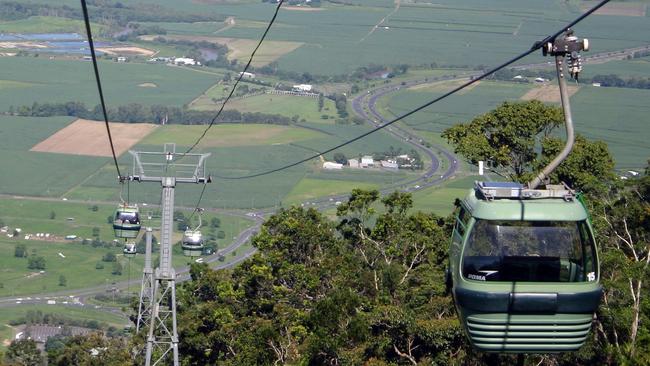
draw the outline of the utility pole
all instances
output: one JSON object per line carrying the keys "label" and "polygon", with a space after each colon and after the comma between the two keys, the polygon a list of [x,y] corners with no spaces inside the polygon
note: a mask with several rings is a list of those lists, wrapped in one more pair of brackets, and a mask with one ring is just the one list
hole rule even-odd
{"label": "utility pole", "polygon": [[[162,209],[160,243],[160,262],[159,267],[152,271],[151,264],[151,228],[147,228],[147,254],[150,262],[145,263],[145,270],[149,272],[150,280],[152,285],[150,290],[144,287],[149,285],[145,282],[146,272],[143,277],[143,287],[141,291],[140,308],[144,310],[139,314],[137,330],[144,329],[148,325],[145,366],[151,366],[169,364],[179,366],[176,302],[176,294],[175,287],[176,275],[172,263],[172,239],[174,200],[174,191],[176,184],[181,183],[207,184],[211,182],[211,178],[206,175],[205,161],[210,154],[175,154],[175,144],[167,143],[163,152],[128,151],[134,158],[133,173],[128,179],[139,182],[159,182],[162,187]],[[142,303],[148,300],[148,304]]]}

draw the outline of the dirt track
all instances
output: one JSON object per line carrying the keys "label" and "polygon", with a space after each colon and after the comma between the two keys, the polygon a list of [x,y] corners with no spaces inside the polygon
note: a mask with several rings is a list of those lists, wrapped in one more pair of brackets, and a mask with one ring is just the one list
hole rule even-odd
{"label": "dirt track", "polygon": [[[79,119],[58,131],[43,141],[31,148],[30,151],[91,156],[101,156],[108,157],[112,156],[105,126],[102,122]],[[122,154],[137,143],[154,129],[157,125],[140,123],[135,124],[119,123],[110,123],[111,133],[114,144],[115,151],[118,156]]]}
{"label": "dirt track", "polygon": [[[560,96],[559,89],[556,85],[552,84],[545,84],[530,90],[524,95],[520,98],[523,100],[531,100],[535,99],[543,102],[556,103],[560,103]],[[574,94],[579,90],[578,86],[572,85],[568,85],[568,92],[569,96]]]}
{"label": "dirt track", "polygon": [[98,48],[98,50],[110,55],[135,55],[152,56],[157,52],[151,50],[139,47],[101,47],[103,48]]}

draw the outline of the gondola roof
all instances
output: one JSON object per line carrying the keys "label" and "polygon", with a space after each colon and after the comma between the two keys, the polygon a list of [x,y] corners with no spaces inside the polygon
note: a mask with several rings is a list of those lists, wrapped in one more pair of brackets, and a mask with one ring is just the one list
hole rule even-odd
{"label": "gondola roof", "polygon": [[504,199],[504,198],[489,200],[482,197],[475,189],[471,189],[463,201],[470,214],[477,219],[495,220],[552,221],[577,221],[586,220],[588,217],[587,213],[581,202],[576,199],[566,200],[562,198],[530,198],[520,199],[516,197]]}

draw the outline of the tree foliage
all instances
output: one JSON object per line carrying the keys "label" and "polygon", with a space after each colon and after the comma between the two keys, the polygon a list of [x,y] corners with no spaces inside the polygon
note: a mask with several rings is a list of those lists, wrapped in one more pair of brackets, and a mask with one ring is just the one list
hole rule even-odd
{"label": "tree foliage", "polygon": [[531,168],[537,157],[535,149],[540,137],[547,137],[553,129],[563,123],[563,117],[561,109],[552,106],[548,106],[539,101],[534,100],[525,102],[505,102],[494,110],[474,118],[469,124],[459,124],[444,131],[442,136],[455,146],[455,152],[465,156],[469,162],[475,164],[479,161],[487,161],[495,168],[503,170],[505,175],[514,180],[519,180]]}
{"label": "tree foliage", "polygon": [[12,342],[7,349],[5,356],[5,361],[8,365],[25,366],[41,366],[43,362],[43,358],[39,350],[37,349],[35,341],[30,339],[20,339]]}
{"label": "tree foliage", "polygon": [[650,349],[650,329],[647,325],[650,321],[650,300],[647,295],[650,291],[650,175],[641,178],[629,180],[624,184],[613,188],[600,197],[595,204],[595,219],[601,228],[599,239],[601,246],[601,276],[604,287],[603,303],[598,312],[598,334],[603,346],[611,348],[611,352],[621,362],[638,361],[638,364],[650,364],[648,353]]}
{"label": "tree foliage", "polygon": [[[607,191],[609,187],[616,177],[613,172],[614,166],[614,162],[605,142],[601,141],[590,141],[579,134],[576,137],[573,149],[565,161],[552,173],[550,178],[552,182],[563,182],[574,188],[579,189],[584,192],[594,194],[600,194]],[[534,166],[534,171],[538,171],[542,169],[564,148],[565,141],[555,137],[547,137],[542,142],[542,156]],[[533,173],[528,177],[532,178]]]}
{"label": "tree foliage", "polygon": [[46,267],[46,262],[44,257],[40,256],[33,255],[28,258],[28,269],[37,270],[44,270]]}
{"label": "tree foliage", "polygon": [[124,339],[116,338],[108,338],[99,333],[95,333],[88,336],[73,336],[60,341],[64,343],[63,347],[58,346],[52,347],[48,350],[48,364],[52,366],[68,366],[72,365],[87,366],[115,366],[130,365],[134,364],[129,352],[130,348]]}
{"label": "tree foliage", "polygon": [[191,271],[192,280],[179,291],[179,322],[182,353],[190,365],[222,363],[237,365],[262,364],[340,364],[361,363],[379,359],[402,363],[412,356],[415,360],[447,363],[463,344],[458,322],[453,316],[451,299],[444,295],[444,286],[441,282],[447,237],[445,220],[432,214],[408,213],[413,201],[409,194],[395,193],[382,200],[385,212],[377,215],[372,206],[380,203],[378,191],[355,190],[350,200],[339,207],[339,223],[332,223],[315,210],[296,207],[282,210],[267,221],[253,241],[258,253],[231,272],[215,272],[202,265],[193,265]]}

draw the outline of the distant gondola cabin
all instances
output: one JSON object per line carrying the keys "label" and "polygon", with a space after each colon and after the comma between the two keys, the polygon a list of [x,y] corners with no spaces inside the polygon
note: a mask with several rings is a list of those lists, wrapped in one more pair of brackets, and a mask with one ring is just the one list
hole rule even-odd
{"label": "distant gondola cabin", "polygon": [[193,257],[201,256],[203,252],[204,246],[204,242],[203,237],[201,231],[188,229],[184,233],[182,241],[182,248],[184,256]]}

